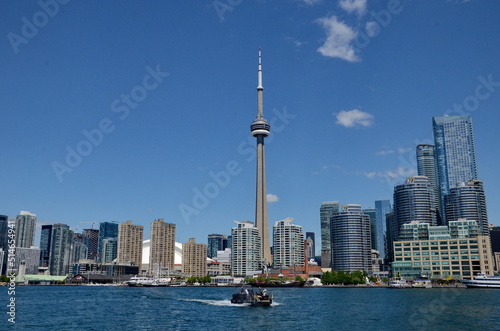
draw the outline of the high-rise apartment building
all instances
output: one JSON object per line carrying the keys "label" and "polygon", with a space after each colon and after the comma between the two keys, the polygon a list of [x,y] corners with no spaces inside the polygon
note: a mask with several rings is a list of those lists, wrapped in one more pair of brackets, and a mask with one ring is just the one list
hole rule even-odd
{"label": "high-rise apartment building", "polygon": [[226,235],[220,234],[209,234],[208,237],[208,244],[207,257],[212,258],[217,257],[217,251],[222,251],[231,246],[228,246],[228,239]]}
{"label": "high-rise apartment building", "polygon": [[377,241],[376,239],[377,248],[376,248],[379,252],[379,257],[382,259],[386,259],[387,247],[387,236],[386,215],[392,211],[391,205],[389,200],[376,200],[375,202],[377,230]]}
{"label": "high-rise apartment building", "polygon": [[50,275],[55,276],[61,276],[69,274],[69,269],[71,260],[72,244],[73,232],[68,225],[59,223],[53,225],[50,243],[50,248],[49,269]]}
{"label": "high-rise apartment building", "polygon": [[419,144],[416,148],[417,170],[419,176],[424,176],[428,178],[430,184],[434,194],[434,207],[432,207],[436,209],[436,217],[438,225],[445,225],[444,218],[444,214],[441,208],[441,196],[439,184],[439,179],[438,175],[437,164],[436,149],[434,145],[424,144]]}
{"label": "high-rise apartment building", "polygon": [[418,221],[424,223],[428,223],[432,225],[437,225],[436,215],[436,211],[434,207],[434,197],[432,188],[427,177],[423,176],[416,176],[412,177],[407,177],[405,184],[397,185],[394,189],[394,220],[396,223],[392,228],[395,241],[398,240],[399,232],[402,225],[414,221]]}
{"label": "high-rise apartment building", "polygon": [[88,249],[86,244],[85,243],[85,238],[83,233],[74,233],[73,236],[73,246],[71,264],[79,263],[80,260],[87,260],[88,253]]}
{"label": "high-rise apartment building", "polygon": [[371,249],[370,218],[368,215],[362,214],[361,205],[355,204],[349,204],[341,206],[341,211],[337,214],[333,216],[331,224],[332,246],[332,269],[338,271],[363,271],[372,272]]}
{"label": "high-rise apartment building", "polygon": [[9,247],[8,242],[8,216],[4,215],[0,215],[0,249],[2,253],[1,255],[0,253],[0,275],[4,275],[6,271],[7,267],[8,247]]}
{"label": "high-rise apartment building", "polygon": [[83,232],[84,238],[84,242],[87,247],[87,259],[95,261],[97,261],[98,254],[99,238],[99,230],[97,229],[84,229]]}
{"label": "high-rise apartment building", "polygon": [[451,188],[455,187],[458,183],[478,179],[472,120],[470,116],[445,116],[441,117],[433,117],[433,126],[437,163],[441,200],[441,210],[445,211],[444,198],[449,192]]}
{"label": "high-rise apartment building", "polygon": [[203,277],[207,275],[207,245],[198,243],[196,243],[194,238],[190,238],[187,243],[183,244],[182,271],[186,275],[197,277]]}
{"label": "high-rise apartment building", "polygon": [[[117,243],[118,236],[118,232],[119,224],[116,222],[101,222],[99,226],[98,250],[98,261],[102,261],[104,262],[102,258],[104,252],[103,251],[103,240],[106,239],[115,239],[116,243]],[[110,255],[108,254],[107,258],[110,258]],[[117,257],[115,255],[115,257],[113,259]]]}
{"label": "high-rise apartment building", "polygon": [[304,266],[304,237],[301,225],[291,224],[293,220],[292,218],[287,218],[281,221],[277,221],[273,227],[273,268]]}
{"label": "high-rise apartment building", "polygon": [[30,212],[26,211],[21,211],[19,215],[17,215],[16,220],[15,228],[16,232],[16,247],[22,247],[29,248],[34,245],[36,224],[37,219],[36,215]]}
{"label": "high-rise apartment building", "polygon": [[135,265],[141,268],[142,260],[143,235],[144,229],[142,225],[136,225],[132,224],[132,221],[127,221],[119,225],[118,253],[117,255],[118,263],[123,264]]}
{"label": "high-rise apartment building", "polygon": [[244,276],[260,269],[261,265],[261,245],[259,233],[259,229],[250,221],[244,221],[240,222],[236,221],[237,226],[232,228],[231,237],[232,235],[231,260],[231,272],[233,276]]}
{"label": "high-rise apartment building", "polygon": [[168,270],[174,270],[175,258],[175,237],[176,225],[171,223],[167,223],[162,219],[158,219],[151,223],[151,244],[149,262],[150,274],[155,270],[167,269]]}
{"label": "high-rise apartment building", "polygon": [[321,263],[322,267],[327,268],[331,267],[331,218],[339,212],[339,201],[332,201],[330,202],[322,202],[320,209],[320,217],[321,239]]}
{"label": "high-rise apartment building", "polygon": [[50,256],[51,242],[53,225],[42,225],[41,229],[40,244],[40,261],[39,266],[44,268],[48,268],[49,266]]}
{"label": "high-rise apartment building", "polygon": [[388,262],[393,261],[394,254],[393,247],[393,242],[397,240],[396,235],[398,233],[397,229],[398,225],[395,219],[394,213],[392,210],[391,212],[386,214],[385,216],[386,222],[386,244],[385,242],[386,248],[386,257],[385,257]]}
{"label": "high-rise apartment building", "polygon": [[103,238],[101,244],[101,257],[100,259],[102,263],[112,263],[117,257],[118,239],[116,238]]}
{"label": "high-rise apartment building", "polygon": [[481,232],[484,235],[489,235],[489,228],[486,204],[486,200],[484,192],[483,183],[481,180],[468,180],[470,181],[458,183],[456,187],[450,189],[449,194],[445,196],[446,218],[447,222],[455,221],[462,218],[465,219],[477,221]]}
{"label": "high-rise apartment building", "polygon": [[361,211],[363,212],[362,213],[369,216],[370,218],[370,222],[371,242],[371,248],[376,250],[378,249],[377,236],[377,220],[376,216],[377,212],[376,209],[365,209]]}
{"label": "high-rise apartment building", "polygon": [[25,270],[25,274],[33,275],[38,273],[39,262],[40,256],[40,250],[37,246],[33,246],[29,248],[19,247],[16,248],[14,263],[14,268],[19,271],[21,265],[24,260]]}

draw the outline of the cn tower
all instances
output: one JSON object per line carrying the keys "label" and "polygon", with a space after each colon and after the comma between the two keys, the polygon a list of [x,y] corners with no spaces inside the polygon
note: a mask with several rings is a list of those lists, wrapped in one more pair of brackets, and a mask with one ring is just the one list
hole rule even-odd
{"label": "cn tower", "polygon": [[258,84],[257,88],[258,100],[258,110],[256,119],[252,122],[251,129],[252,136],[256,137],[257,141],[257,167],[256,190],[256,203],[255,224],[258,229],[261,240],[261,256],[263,265],[268,265],[272,264],[272,259],[270,247],[268,217],[266,188],[265,165],[265,157],[264,140],[270,133],[270,124],[264,119],[263,112],[263,95],[262,74],[262,62],[261,51],[259,47],[258,66]]}

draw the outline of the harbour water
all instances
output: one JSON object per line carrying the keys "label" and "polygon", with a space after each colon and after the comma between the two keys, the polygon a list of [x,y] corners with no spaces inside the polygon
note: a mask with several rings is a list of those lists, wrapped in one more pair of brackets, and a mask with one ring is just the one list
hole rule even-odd
{"label": "harbour water", "polygon": [[271,307],[256,307],[230,304],[231,294],[239,289],[228,287],[221,288],[201,287],[173,288],[142,288],[91,286],[27,286],[15,288],[16,324],[8,323],[7,305],[9,301],[6,287],[0,288],[3,311],[0,330],[218,330],[303,330],[307,329],[318,330],[500,330],[500,290],[487,289],[436,288],[432,289],[342,288],[270,288],[275,301]]}

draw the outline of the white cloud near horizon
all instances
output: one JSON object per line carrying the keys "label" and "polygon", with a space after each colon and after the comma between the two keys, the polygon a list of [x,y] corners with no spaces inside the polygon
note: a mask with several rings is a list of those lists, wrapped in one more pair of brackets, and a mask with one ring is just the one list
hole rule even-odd
{"label": "white cloud near horizon", "polygon": [[352,43],[352,41],[356,38],[357,34],[354,30],[343,22],[338,20],[336,16],[330,16],[317,19],[316,22],[324,28],[327,36],[325,43],[316,50],[324,56],[338,58],[352,62],[357,62],[360,60],[356,53]]}
{"label": "white cloud near horizon", "polygon": [[395,151],[393,150],[381,150],[383,151],[378,151],[374,154],[377,155],[385,155],[394,154]]}
{"label": "white cloud near horizon", "polygon": [[382,171],[364,172],[362,174],[369,179],[373,179],[377,177],[382,178],[390,179],[396,183],[394,184],[402,184],[405,178],[417,175],[417,170],[414,168],[410,168],[405,166],[401,166],[395,169],[390,169]]}
{"label": "white cloud near horizon", "polygon": [[349,13],[357,13],[359,16],[363,15],[366,11],[367,7],[367,0],[340,0],[339,2],[339,6],[344,10]]}
{"label": "white cloud near horizon", "polygon": [[267,202],[270,203],[278,202],[279,201],[279,197],[277,195],[273,194],[267,194],[266,199],[267,197]]}
{"label": "white cloud near horizon", "polygon": [[336,119],[337,119],[336,123],[343,126],[347,128],[358,126],[370,127],[373,123],[373,115],[362,111],[358,109],[355,109],[347,111],[343,110],[336,114]]}
{"label": "white cloud near horizon", "polygon": [[303,0],[301,1],[308,5],[312,6],[321,2],[323,0]]}

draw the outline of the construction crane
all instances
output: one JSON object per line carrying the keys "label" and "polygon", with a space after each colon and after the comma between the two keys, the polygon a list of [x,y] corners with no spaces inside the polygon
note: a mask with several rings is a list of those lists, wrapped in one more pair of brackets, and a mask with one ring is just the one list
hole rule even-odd
{"label": "construction crane", "polygon": [[94,225],[98,222],[93,221],[95,222],[81,222],[79,223],[86,224],[92,224],[92,229],[94,229]]}

